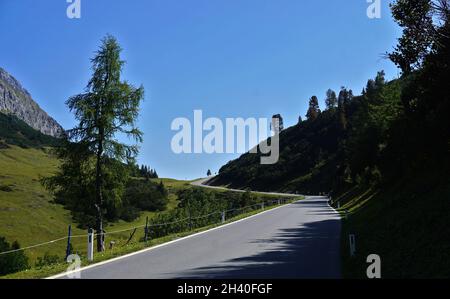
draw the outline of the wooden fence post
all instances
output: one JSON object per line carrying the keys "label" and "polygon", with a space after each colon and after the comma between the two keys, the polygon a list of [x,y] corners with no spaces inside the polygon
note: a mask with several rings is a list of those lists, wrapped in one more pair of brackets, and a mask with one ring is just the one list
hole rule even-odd
{"label": "wooden fence post", "polygon": [[68,230],[68,239],[67,243],[66,252],[65,260],[67,260],[68,257],[71,253],[71,225],[69,225]]}
{"label": "wooden fence post", "polygon": [[144,241],[147,242],[148,240],[148,217],[147,215],[146,220],[145,230]]}

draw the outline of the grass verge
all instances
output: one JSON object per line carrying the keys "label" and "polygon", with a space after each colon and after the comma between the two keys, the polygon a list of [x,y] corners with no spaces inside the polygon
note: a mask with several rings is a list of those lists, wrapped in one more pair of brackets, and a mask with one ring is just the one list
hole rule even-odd
{"label": "grass verge", "polygon": [[[366,271],[369,265],[366,261],[369,254],[378,254],[381,259],[381,272],[382,278],[450,278],[450,218],[447,214],[450,210],[450,202],[447,197],[450,192],[450,185],[445,177],[444,181],[436,177],[428,179],[422,178],[411,178],[395,185],[380,189],[362,188],[355,188],[338,198],[341,202],[340,212],[345,216],[344,210],[348,210],[348,219],[343,218],[341,245],[343,272],[344,278],[367,279]],[[350,258],[348,234],[355,234],[356,240],[356,255]]]}

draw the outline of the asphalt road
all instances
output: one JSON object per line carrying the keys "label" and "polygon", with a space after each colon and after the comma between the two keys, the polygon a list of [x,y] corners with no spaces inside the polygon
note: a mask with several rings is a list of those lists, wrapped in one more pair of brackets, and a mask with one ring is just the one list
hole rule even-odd
{"label": "asphalt road", "polygon": [[327,199],[323,197],[307,197],[306,199],[259,214],[250,218],[149,250],[101,265],[82,270],[81,279],[116,279],[147,278],[151,279],[172,278],[193,278],[197,279],[230,278],[340,278],[340,217],[327,203]]}

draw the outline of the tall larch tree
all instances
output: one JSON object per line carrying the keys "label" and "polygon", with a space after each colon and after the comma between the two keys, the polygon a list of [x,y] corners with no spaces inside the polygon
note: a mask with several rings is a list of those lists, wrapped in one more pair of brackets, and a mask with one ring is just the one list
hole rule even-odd
{"label": "tall larch tree", "polygon": [[128,145],[117,141],[117,135],[122,134],[131,138],[137,143],[142,141],[142,133],[136,126],[136,122],[139,112],[139,106],[144,96],[144,91],[143,87],[136,88],[121,79],[122,68],[125,62],[120,58],[121,48],[115,38],[109,35],[103,39],[99,50],[91,61],[93,73],[84,93],[73,96],[67,102],[68,107],[75,115],[78,125],[68,132],[69,142],[84,145],[79,147],[84,150],[84,156],[92,155],[95,166],[93,177],[95,189],[96,228],[97,234],[97,248],[99,252],[104,250],[103,238],[103,218],[105,211],[105,202],[111,194],[110,190],[113,186],[105,188],[107,176],[114,172],[113,168],[120,162],[126,163],[133,160],[139,151],[137,145]]}

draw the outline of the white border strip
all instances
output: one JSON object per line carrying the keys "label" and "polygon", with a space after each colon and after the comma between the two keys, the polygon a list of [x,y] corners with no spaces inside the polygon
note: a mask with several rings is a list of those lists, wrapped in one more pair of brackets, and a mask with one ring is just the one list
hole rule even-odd
{"label": "white border strip", "polygon": [[339,215],[342,220],[342,216],[341,213],[337,211],[334,207],[330,205],[329,201],[327,201],[328,206],[337,214]]}
{"label": "white border strip", "polygon": [[[84,271],[89,269],[107,264],[136,255],[160,248],[183,240],[201,235],[207,233],[220,229],[224,228],[231,225],[239,223],[264,214],[270,212],[274,211],[281,208],[286,207],[302,200],[300,200],[294,202],[264,211],[248,217],[244,218],[222,225],[200,232],[190,235],[174,240],[138,251],[121,256],[104,261],[80,268],[81,269],[66,272],[49,277],[44,279],[55,279],[59,278]],[[305,195],[305,199],[307,198]]]}

